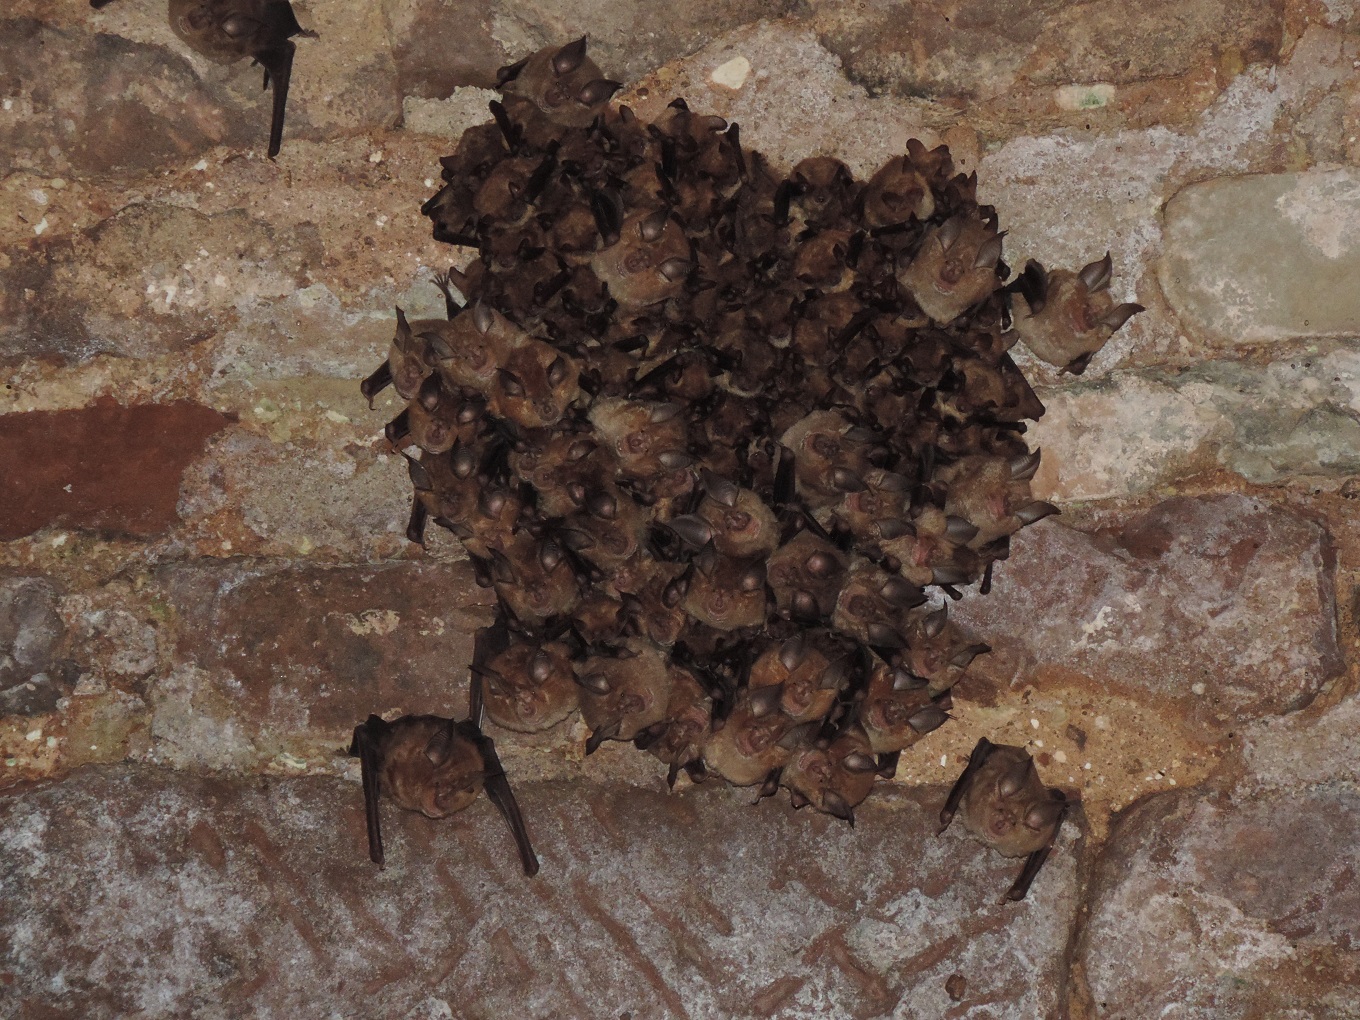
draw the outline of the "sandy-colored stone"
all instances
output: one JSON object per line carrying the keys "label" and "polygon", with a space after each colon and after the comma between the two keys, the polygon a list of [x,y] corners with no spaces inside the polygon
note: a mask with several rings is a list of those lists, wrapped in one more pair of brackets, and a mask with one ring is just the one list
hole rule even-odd
{"label": "sandy-colored stone", "polygon": [[1121,526],[1088,535],[1052,520],[1025,530],[1013,542],[1011,559],[998,567],[991,595],[960,602],[951,613],[988,639],[994,650],[972,669],[1007,684],[1025,681],[1042,690],[1046,675],[1066,685],[1074,674],[1084,676],[1096,692],[1129,695],[1163,715],[1169,728],[1183,728],[1203,741],[1216,741],[1250,719],[1301,709],[1343,666],[1336,627],[1332,554],[1325,532],[1314,523],[1283,508],[1238,495],[1198,499],[1177,497],[1126,520]]}
{"label": "sandy-colored stone", "polygon": [[11,793],[0,800],[0,928],[13,934],[0,948],[0,973],[23,1018],[54,1011],[90,1017],[325,1016],[354,1010],[390,1017],[732,1017],[938,1017],[954,1006],[945,983],[956,972],[967,976],[963,1007],[984,1009],[998,1020],[1060,1014],[1064,955],[1077,909],[1076,827],[1072,823],[1023,904],[999,902],[1017,864],[956,835],[933,836],[942,789],[870,801],[855,826],[709,787],[672,795],[656,789],[521,783],[517,793],[543,864],[533,880],[521,875],[502,821],[485,798],[452,820],[437,823],[384,806],[387,871],[367,861],[360,787],[328,779],[232,781],[150,769],[108,769]]}
{"label": "sandy-colored stone", "polygon": [[1089,986],[1090,1016],[1138,1020],[1176,1015],[1198,1020],[1253,1016],[1355,1018],[1360,1013],[1360,895],[1353,880],[1355,843],[1360,837],[1360,797],[1341,786],[1239,798],[1204,792],[1165,793],[1142,803],[1118,824],[1097,868],[1091,895],[1091,914],[1079,940],[1077,957]]}
{"label": "sandy-colored stone", "polygon": [[1264,343],[1300,337],[1354,336],[1360,333],[1360,299],[1352,285],[1360,269],[1360,176],[1348,169],[1217,179],[1183,189],[1166,207],[1167,250],[1157,269],[1162,288],[1186,327],[1214,343],[1226,345]]}

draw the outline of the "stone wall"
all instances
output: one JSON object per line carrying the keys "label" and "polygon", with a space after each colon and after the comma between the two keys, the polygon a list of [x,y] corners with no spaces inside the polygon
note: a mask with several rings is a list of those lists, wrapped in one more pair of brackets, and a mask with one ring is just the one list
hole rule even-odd
{"label": "stone wall", "polygon": [[[1360,11],[1343,0],[977,0],[622,3],[615,0],[301,2],[298,58],[280,158],[263,159],[269,107],[256,67],[208,64],[170,33],[161,0],[121,0],[96,13],[77,0],[9,0],[0,49],[0,1017],[381,1017],[1360,1017],[1359,838],[1360,638]],[[384,357],[397,303],[414,317],[443,308],[432,278],[450,259],[417,212],[458,132],[483,118],[496,67],[536,47],[583,33],[643,117],[676,97],[742,123],[742,140],[786,169],[806,154],[835,154],[862,175],[916,137],[948,144],[1008,228],[1006,260],[1074,267],[1113,251],[1116,294],[1147,306],[1076,378],[1017,355],[1049,410],[1030,436],[1045,451],[1035,491],[1064,512],[1022,533],[988,597],[968,596],[955,612],[994,645],[955,692],[953,719],[904,756],[897,778],[867,802],[855,828],[709,784],[668,793],[655,761],[614,744],[586,760],[579,723],[533,738],[495,733],[544,858],[540,876],[524,880],[489,803],[443,824],[389,813],[388,870],[366,861],[357,764],[344,755],[350,729],[370,712],[464,712],[471,637],[490,605],[452,539],[433,532],[427,552],[405,541],[406,472],[381,435],[395,404],[367,409],[356,383]],[[1029,900],[1000,905],[1013,864],[929,822],[978,736],[1030,747],[1045,779],[1083,798]]]}

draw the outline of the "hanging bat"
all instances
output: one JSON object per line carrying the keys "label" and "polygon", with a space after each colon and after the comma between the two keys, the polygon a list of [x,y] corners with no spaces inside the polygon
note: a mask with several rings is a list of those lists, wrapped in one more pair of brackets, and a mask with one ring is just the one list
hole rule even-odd
{"label": "hanging bat", "polygon": [[[279,152],[292,65],[296,47],[291,38],[295,36],[316,37],[316,33],[300,27],[289,0],[169,0],[168,18],[171,30],[194,51],[217,63],[228,64],[249,57],[264,68],[264,88],[273,85],[272,116],[267,154],[272,160]],[[101,9],[113,0],[89,0],[92,8]]]}
{"label": "hanging bat", "polygon": [[384,794],[403,809],[418,811],[430,818],[444,818],[468,807],[483,788],[505,818],[514,837],[526,876],[534,876],[540,867],[517,804],[491,740],[481,730],[483,707],[481,671],[493,656],[484,632],[479,633],[471,682],[469,719],[460,722],[432,715],[403,716],[389,723],[375,714],[355,728],[349,754],[361,761],[370,857],[381,869],[385,866],[380,817],[380,797]]}
{"label": "hanging bat", "polygon": [[951,791],[940,816],[941,834],[961,808],[963,824],[969,833],[1007,857],[1028,856],[1022,870],[1004,898],[1014,901],[1023,899],[1048,856],[1069,805],[1061,791],[1043,786],[1031,757],[1022,747],[993,744],[982,737],[974,749],[966,767]]}

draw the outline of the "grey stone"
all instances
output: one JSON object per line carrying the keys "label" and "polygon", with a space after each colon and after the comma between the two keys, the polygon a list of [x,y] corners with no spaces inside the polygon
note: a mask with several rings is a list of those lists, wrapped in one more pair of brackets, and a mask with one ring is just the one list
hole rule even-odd
{"label": "grey stone", "polygon": [[1353,881],[1356,842],[1360,839],[1360,797],[1352,788],[1334,786],[1238,798],[1206,791],[1166,792],[1140,803],[1116,824],[1091,886],[1090,914],[1078,941],[1077,958],[1089,988],[1090,1016],[1139,1020],[1173,1015],[1193,1020],[1258,1017],[1351,1019],[1360,1015],[1360,889]]}
{"label": "grey stone", "polygon": [[1158,277],[1169,301],[1186,328],[1210,342],[1220,344],[1256,344],[1300,337],[1354,336],[1360,334],[1360,294],[1354,286],[1360,264],[1360,173],[1347,169],[1223,178],[1185,187],[1166,206],[1166,251],[1158,266]]}
{"label": "grey stone", "polygon": [[1231,360],[1206,361],[1182,371],[1117,371],[1104,378],[1040,392],[1047,411],[1030,436],[1045,453],[1034,485],[1043,498],[1065,500],[1098,499],[1136,495],[1204,471],[1223,467],[1259,484],[1338,482],[1360,472],[1360,349],[1350,342],[1325,352],[1303,353],[1262,366]]}
{"label": "grey stone", "polygon": [[58,658],[66,628],[57,610],[57,592],[48,580],[35,577],[0,578],[0,717],[12,715],[29,716],[52,711],[59,699],[69,694],[79,673],[79,668],[71,660]]}
{"label": "grey stone", "polygon": [[1041,688],[1047,679],[1083,675],[1100,693],[1130,696],[1166,719],[1166,726],[1185,727],[1200,740],[1217,740],[1247,720],[1301,709],[1345,665],[1338,643],[1333,581],[1333,554],[1324,529],[1284,508],[1235,494],[1198,499],[1177,497],[1124,521],[1122,525],[1088,534],[1050,520],[1026,529],[1013,540],[1011,559],[999,566],[990,596],[963,600],[950,613],[992,643],[992,655],[980,657],[972,669],[1007,683],[1025,681]]}
{"label": "grey stone", "polygon": [[953,1006],[945,981],[957,972],[967,978],[963,1004],[1004,1020],[1061,1014],[1066,952],[1078,903],[1072,824],[1024,903],[999,902],[1018,865],[953,834],[936,839],[933,822],[944,790],[875,796],[860,810],[855,828],[770,801],[752,809],[747,794],[702,786],[671,795],[655,788],[522,783],[517,792],[543,865],[533,880],[522,876],[503,822],[485,798],[456,818],[437,823],[384,806],[387,869],[379,872],[367,859],[360,787],[333,779],[233,780],[142,768],[111,768],[9,793],[0,800],[0,931],[0,973],[8,1002],[66,1015],[194,1018],[365,1015],[400,1017],[733,1017],[938,1017]]}

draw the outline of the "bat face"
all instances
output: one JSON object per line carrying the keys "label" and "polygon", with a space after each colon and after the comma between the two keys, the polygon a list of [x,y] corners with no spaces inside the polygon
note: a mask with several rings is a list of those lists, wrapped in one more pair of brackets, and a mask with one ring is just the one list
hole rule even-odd
{"label": "bat face", "polygon": [[955,785],[941,813],[942,832],[959,810],[967,832],[1005,856],[1027,858],[1026,865],[1007,895],[1009,899],[1022,899],[1046,859],[1068,806],[1062,792],[1044,787],[1029,754],[1021,747],[992,744],[984,738],[975,747],[967,767]]}
{"label": "bat face", "polygon": [[899,282],[928,316],[937,323],[950,322],[1000,287],[995,267],[1001,256],[1001,235],[975,214],[971,216],[958,215],[929,231],[917,255],[899,275]]}
{"label": "bat face", "polygon": [[429,716],[407,716],[390,726],[381,745],[380,787],[383,793],[401,808],[420,812],[431,818],[442,818],[467,808],[481,791],[485,768],[475,741],[460,733],[452,720]]}
{"label": "bat face", "polygon": [[1104,259],[1089,264],[1076,273],[1066,270],[1045,271],[1037,262],[1030,262],[1015,288],[1023,300],[1013,304],[1014,330],[1037,357],[1074,374],[1082,374],[1091,358],[1128,319],[1145,309],[1136,303],[1116,304],[1109,291],[1113,262],[1108,252]]}
{"label": "bat face", "polygon": [[597,65],[586,55],[587,41],[585,36],[562,47],[548,47],[515,64],[501,69],[499,84],[507,100],[507,108],[518,118],[536,117],[555,125],[582,127],[590,124],[620,85],[603,77]]}
{"label": "bat face", "polygon": [[781,776],[781,784],[789,789],[794,806],[810,805],[815,809],[854,824],[854,810],[871,792],[878,767],[871,754],[868,737],[859,726],[850,726],[833,739],[819,739],[795,749]]}

